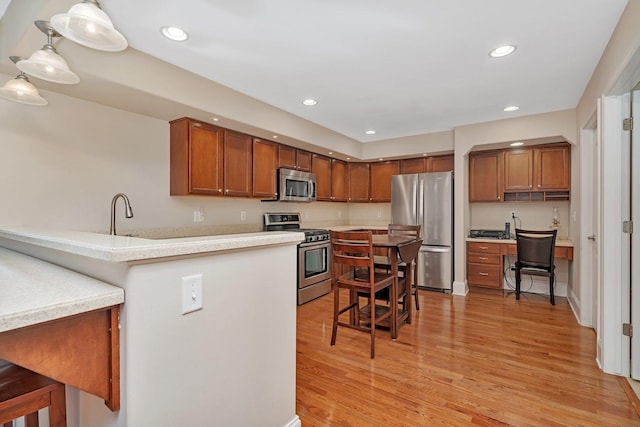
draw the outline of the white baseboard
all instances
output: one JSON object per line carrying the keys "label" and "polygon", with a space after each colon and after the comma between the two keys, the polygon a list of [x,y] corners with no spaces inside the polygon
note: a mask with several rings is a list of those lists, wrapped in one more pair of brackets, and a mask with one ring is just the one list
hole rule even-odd
{"label": "white baseboard", "polygon": [[454,281],[453,284],[452,291],[452,295],[462,296],[466,296],[468,294],[469,290],[469,289],[468,285],[466,281]]}
{"label": "white baseboard", "polygon": [[297,415],[295,415],[295,416],[291,421],[287,423],[284,427],[302,427],[302,425],[301,421]]}

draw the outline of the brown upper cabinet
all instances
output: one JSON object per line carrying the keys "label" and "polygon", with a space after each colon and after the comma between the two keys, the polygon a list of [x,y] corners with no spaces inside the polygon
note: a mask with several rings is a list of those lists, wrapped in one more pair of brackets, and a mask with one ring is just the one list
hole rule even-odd
{"label": "brown upper cabinet", "polygon": [[437,156],[427,157],[427,172],[443,172],[454,171],[454,155],[453,154],[449,155]]}
{"label": "brown upper cabinet", "polygon": [[570,144],[553,144],[555,145],[539,146],[534,150],[535,168],[535,183],[539,191],[558,190],[563,190],[570,191]]}
{"label": "brown upper cabinet", "polygon": [[490,152],[478,152],[469,154],[469,202],[499,202],[502,200],[503,186],[502,180],[503,154],[500,150]]}
{"label": "brown upper cabinet", "polygon": [[369,186],[370,168],[370,163],[348,163],[349,187],[349,202],[370,202]]}
{"label": "brown upper cabinet", "polygon": [[506,150],[504,154],[504,191],[531,191],[533,188],[534,154],[532,149],[518,148],[520,149]]}
{"label": "brown upper cabinet", "polygon": [[253,139],[251,136],[230,130],[224,130],[224,178],[225,196],[248,197],[252,197],[252,164],[253,158],[252,153],[252,147]]}
{"label": "brown upper cabinet", "polygon": [[[191,194],[259,198],[265,200],[277,200],[277,169],[281,167],[316,173],[316,200],[343,202],[390,202],[391,176],[401,173],[420,173],[452,170],[454,155],[447,155],[378,162],[352,163],[273,142],[189,118],[182,118],[170,122],[170,195]],[[556,163],[559,155],[551,150],[540,153],[545,160],[540,176],[548,177],[541,181],[541,185],[552,186],[553,182],[547,175],[548,164]]]}
{"label": "brown upper cabinet", "polygon": [[[570,145],[566,143],[558,143],[544,145],[493,151],[470,153],[469,158],[469,202],[504,201],[557,201],[570,199],[570,178],[571,172]],[[494,168],[498,168],[497,174]]]}
{"label": "brown upper cabinet", "polygon": [[331,186],[332,182],[331,159],[328,157],[316,154],[313,154],[312,159],[312,171],[316,176],[316,199],[320,201],[331,201]]}
{"label": "brown upper cabinet", "polygon": [[400,162],[396,160],[392,161],[387,161],[371,163],[370,168],[370,201],[377,202],[389,202],[391,199],[391,177],[400,173]]}
{"label": "brown upper cabinet", "polygon": [[253,138],[253,168],[252,179],[253,197],[269,200],[277,200],[277,164],[278,144],[271,141],[257,138]]}
{"label": "brown upper cabinet", "polygon": [[307,151],[284,145],[279,145],[278,156],[278,167],[282,167],[304,171],[311,172],[312,166],[312,153]]}
{"label": "brown upper cabinet", "polygon": [[400,160],[400,172],[398,173],[405,174],[439,172],[454,171],[454,154],[449,155],[445,155],[406,159]]}
{"label": "brown upper cabinet", "polygon": [[427,160],[426,157],[405,159],[400,160],[400,174],[409,174],[422,173],[426,172],[426,164]]}
{"label": "brown upper cabinet", "polygon": [[331,159],[331,201],[345,202],[348,201],[348,164],[344,161],[336,159]]}
{"label": "brown upper cabinet", "polygon": [[211,195],[223,195],[224,145],[224,129],[209,124],[196,121],[186,118],[170,121],[170,195],[202,194]]}

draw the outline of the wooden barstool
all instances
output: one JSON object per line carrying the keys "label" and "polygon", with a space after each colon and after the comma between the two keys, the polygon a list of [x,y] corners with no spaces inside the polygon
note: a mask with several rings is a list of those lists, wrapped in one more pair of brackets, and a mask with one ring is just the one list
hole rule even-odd
{"label": "wooden barstool", "polygon": [[54,380],[13,364],[0,367],[0,424],[6,427],[11,427],[13,420],[25,416],[25,427],[38,427],[38,410],[49,407],[49,419],[50,427],[66,427],[66,408],[65,385]]}

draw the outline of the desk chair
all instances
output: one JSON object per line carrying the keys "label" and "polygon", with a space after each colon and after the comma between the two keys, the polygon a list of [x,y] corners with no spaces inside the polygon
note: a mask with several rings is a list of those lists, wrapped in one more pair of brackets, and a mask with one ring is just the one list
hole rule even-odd
{"label": "desk chair", "polygon": [[13,364],[0,367],[0,426],[11,427],[13,420],[25,416],[25,427],[38,427],[38,410],[49,407],[49,419],[50,427],[66,427],[66,410],[65,385],[54,380]]}
{"label": "desk chair", "polygon": [[515,266],[516,290],[516,299],[520,299],[521,278],[521,274],[525,274],[549,277],[550,303],[555,306],[554,292],[555,272],[554,258],[555,245],[557,230],[539,231],[516,229],[517,259]]}
{"label": "desk chair", "polygon": [[[392,274],[377,272],[374,267],[374,256],[371,231],[359,232],[342,232],[330,231],[333,266],[332,273],[334,296],[333,325],[332,329],[331,346],[335,345],[338,326],[345,327],[369,333],[371,338],[370,357],[375,358],[375,336],[376,326],[386,319],[392,324],[390,307],[386,305],[376,305],[376,299],[375,294],[381,290],[391,288],[394,278]],[[350,295],[348,304],[341,307],[339,298],[341,289],[347,289]],[[358,294],[366,295],[368,302],[367,306],[361,307]],[[340,315],[347,312],[351,315],[349,321],[340,321]]]}
{"label": "desk chair", "polygon": [[[398,270],[406,279],[407,272],[411,272],[413,269],[413,278],[411,287],[411,291],[414,298],[416,310],[420,311],[419,304],[417,280],[418,278],[417,272],[416,257],[414,257],[409,266],[402,260],[398,260]],[[419,238],[421,234],[421,225],[388,224],[388,234],[402,234],[417,238]],[[377,256],[375,258],[375,267],[389,271],[391,268],[391,261],[389,257]]]}

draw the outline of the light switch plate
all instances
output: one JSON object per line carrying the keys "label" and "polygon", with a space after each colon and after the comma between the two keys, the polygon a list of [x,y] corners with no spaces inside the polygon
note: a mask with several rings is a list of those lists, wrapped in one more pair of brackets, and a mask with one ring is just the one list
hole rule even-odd
{"label": "light switch plate", "polygon": [[203,308],[202,287],[203,274],[197,274],[195,275],[182,277],[182,315],[187,314],[199,310]]}

